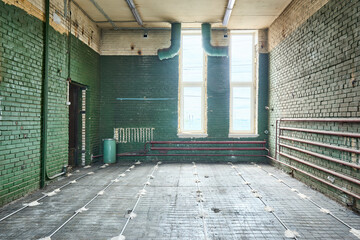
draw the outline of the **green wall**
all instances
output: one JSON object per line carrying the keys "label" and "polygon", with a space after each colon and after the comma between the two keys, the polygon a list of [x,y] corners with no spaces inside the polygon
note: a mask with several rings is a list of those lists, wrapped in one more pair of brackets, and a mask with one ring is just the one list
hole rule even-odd
{"label": "green wall", "polygon": [[[102,138],[113,137],[113,127],[155,127],[155,140],[188,140],[177,138],[178,112],[178,57],[160,62],[157,56],[101,56],[72,35],[71,46],[71,81],[87,86],[86,136],[86,162],[90,163],[92,154],[96,155],[101,153]],[[42,99],[44,23],[19,8],[0,2],[0,205],[3,205],[28,193],[39,188],[40,173],[41,111]],[[48,149],[47,169],[50,176],[60,172],[68,160],[68,109],[66,105],[67,83],[67,37],[50,28],[49,77],[49,98]],[[208,136],[205,140],[228,140],[229,118],[229,67],[228,58],[216,57],[208,57]],[[268,139],[264,131],[267,127],[264,108],[267,100],[267,57],[260,55],[259,104],[259,137],[251,140],[259,140]],[[143,143],[128,144],[118,144],[118,153],[142,150]],[[170,100],[158,101],[120,101],[115,98],[145,98],[167,98]],[[200,159],[188,158],[164,158],[168,161],[191,161]],[[236,160],[231,158],[212,158],[203,160],[221,161]],[[252,158],[239,158],[238,160],[255,160]]]}
{"label": "green wall", "polygon": [[[41,130],[41,96],[43,76],[43,55],[44,23],[38,19],[29,15],[24,11],[16,7],[7,5],[0,0],[0,206],[38,188],[40,179],[40,152]],[[50,176],[61,171],[63,166],[67,164],[68,158],[68,109],[66,105],[67,51],[67,36],[60,34],[51,28],[50,32],[49,75],[49,111],[48,134],[48,151],[47,168]],[[99,150],[99,88],[99,55],[73,36],[72,43],[71,72],[72,80],[88,86],[87,138],[86,153],[88,163],[92,153],[97,154]]]}
{"label": "green wall", "polygon": [[[149,127],[155,128],[154,140],[190,140],[177,137],[178,117],[178,89],[179,61],[178,57],[168,60],[160,61],[157,56],[101,56],[100,64],[101,74],[101,138],[112,138],[114,134],[114,128]],[[238,140],[233,138],[228,139],[229,126],[229,59],[224,57],[208,57],[207,96],[208,105],[207,114],[208,137],[197,140]],[[261,119],[258,121],[259,137],[255,138],[243,138],[240,140],[266,140],[267,136],[264,132],[267,128],[267,113],[265,109],[268,98],[267,88],[268,80],[268,54],[261,54],[259,58],[260,69],[259,74],[259,101],[258,114]],[[230,157],[214,158],[214,157],[202,159],[191,157],[168,157],[161,159],[167,161],[190,161],[194,160],[227,161],[236,159]],[[120,153],[143,150],[143,143],[119,143],[117,152]],[[169,98],[170,100],[157,101],[145,100],[132,101],[128,100],[115,100],[119,98]],[[236,160],[266,161],[266,159],[242,157]],[[130,157],[121,157],[122,160]],[[154,158],[148,157],[148,161]]]}
{"label": "green wall", "polygon": [[[129,127],[151,127],[155,128],[156,134],[156,139],[173,139],[177,138],[177,126],[178,68],[178,57],[169,60],[163,61],[158,60],[157,56],[101,56],[101,102],[100,106],[101,110],[101,138],[112,138],[114,134],[113,128],[122,127],[126,128]],[[136,151],[143,147],[142,143],[129,143],[125,144],[118,144],[118,152]],[[170,100],[158,101],[139,101],[115,100],[118,98],[170,98]]]}
{"label": "green wall", "polygon": [[[273,157],[275,153],[275,130],[276,119],[283,118],[349,118],[360,117],[360,82],[358,78],[360,71],[360,43],[359,39],[360,23],[360,1],[342,0],[344,1],[331,0],[297,29],[289,35],[270,52],[270,104],[272,111],[270,111],[270,149]],[[282,147],[281,151],[327,169],[341,173],[356,179],[360,178],[359,171],[353,168],[315,157]],[[297,178],[333,198],[356,209],[360,210],[360,201],[324,184],[295,171],[293,175]],[[359,139],[299,133],[283,130],[282,135],[330,144],[343,147],[359,149]],[[328,176],[334,177],[334,184],[360,195],[360,186],[330,174],[280,156],[279,159],[329,182]],[[360,131],[360,124],[338,123],[334,122],[326,123],[303,122],[299,123],[282,123],[283,126],[355,133]],[[282,143],[330,156],[345,162],[360,164],[358,155],[316,146],[281,140]]]}

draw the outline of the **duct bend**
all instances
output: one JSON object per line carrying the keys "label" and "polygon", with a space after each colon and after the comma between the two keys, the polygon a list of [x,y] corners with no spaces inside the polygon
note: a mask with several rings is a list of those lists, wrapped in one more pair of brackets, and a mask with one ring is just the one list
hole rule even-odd
{"label": "duct bend", "polygon": [[208,23],[203,23],[201,26],[202,33],[202,37],[203,47],[204,51],[210,56],[227,57],[228,57],[228,47],[224,47],[214,46],[211,45],[211,25]]}
{"label": "duct bend", "polygon": [[171,45],[169,48],[161,49],[158,50],[158,56],[160,60],[169,59],[174,57],[178,54],[180,49],[181,33],[181,23],[172,23],[171,26]]}

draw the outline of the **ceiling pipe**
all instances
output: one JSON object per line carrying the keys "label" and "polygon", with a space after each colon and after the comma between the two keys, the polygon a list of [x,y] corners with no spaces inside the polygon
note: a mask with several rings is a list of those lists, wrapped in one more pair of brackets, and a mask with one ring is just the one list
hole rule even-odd
{"label": "ceiling pipe", "polygon": [[139,14],[133,1],[134,0],[126,0],[127,3],[132,12],[132,13],[135,18],[137,22],[140,26],[143,26],[143,22]]}
{"label": "ceiling pipe", "polygon": [[161,49],[158,50],[158,56],[160,60],[169,59],[174,57],[178,54],[180,50],[181,36],[181,23],[172,23],[171,26],[171,45],[169,48]]}
{"label": "ceiling pipe", "polygon": [[228,3],[225,14],[223,20],[223,26],[227,26],[232,12],[233,7],[235,3],[235,0],[229,0]]}
{"label": "ceiling pipe", "polygon": [[228,57],[228,47],[212,46],[211,43],[211,25],[208,23],[203,23],[201,26],[202,33],[202,37],[203,47],[204,51],[210,56],[223,57]]}

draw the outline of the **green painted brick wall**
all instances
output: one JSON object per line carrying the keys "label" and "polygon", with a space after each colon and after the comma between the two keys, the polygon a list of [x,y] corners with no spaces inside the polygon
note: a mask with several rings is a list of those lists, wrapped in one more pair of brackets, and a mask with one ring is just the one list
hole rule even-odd
{"label": "green painted brick wall", "polygon": [[[178,78],[178,57],[162,62],[155,56],[101,56],[101,134],[101,138],[112,138],[114,134],[114,127],[154,127],[156,139],[175,139],[177,136],[177,104],[178,88],[177,84]],[[143,147],[143,143],[129,143],[125,144],[118,144],[118,152],[136,151]],[[173,100],[159,101],[120,101],[115,99],[117,98],[170,98]]]}
{"label": "green painted brick wall", "polygon": [[88,165],[91,161],[91,155],[97,155],[100,150],[99,148],[101,143],[100,138],[100,67],[100,55],[72,35],[71,66],[71,77],[73,82],[76,82],[87,86],[86,99],[86,107],[87,105],[86,114],[86,162]]}
{"label": "green painted brick wall", "polygon": [[[360,1],[345,0],[341,1],[331,0],[312,16],[302,25],[271,51],[270,56],[270,106],[274,110],[270,112],[270,149],[273,156],[275,147],[275,119],[287,117],[304,118],[360,117],[360,86],[358,77],[360,73],[360,17],[359,13],[360,7]],[[318,165],[358,179],[360,178],[359,172],[355,169],[337,164],[281,147],[281,151]],[[289,132],[283,132],[284,135],[346,147],[360,148],[359,140],[354,138],[333,137],[314,134],[305,134]],[[343,193],[295,172],[295,177],[335,199],[345,204],[349,204],[360,210],[360,201],[356,201]],[[332,123],[285,123],[281,126],[287,125],[296,127],[335,131],[354,132],[360,132],[360,124]],[[337,158],[344,161],[359,164],[359,155],[351,154],[305,144],[296,144],[289,141],[281,141],[287,144]],[[329,175],[335,179],[335,184],[360,195],[360,187],[356,185],[307,166],[291,161],[293,165],[324,179],[328,179]],[[286,157],[280,157],[281,161],[290,162]],[[352,82],[353,78],[357,82]]]}
{"label": "green painted brick wall", "polygon": [[[32,191],[39,187],[40,163],[41,117],[41,96],[43,73],[43,32],[44,26],[43,22],[20,9],[0,1],[0,205],[3,205]],[[67,69],[67,37],[51,29],[50,33],[49,74],[49,110],[48,151],[47,168],[50,175],[60,172],[63,166],[68,160],[68,108],[65,104],[67,91],[66,87]],[[72,47],[71,74],[74,81],[88,86],[87,145],[86,151],[87,155],[87,162],[89,162],[91,153],[97,154],[99,150],[99,88],[99,55],[73,36]]]}
{"label": "green painted brick wall", "polygon": [[[178,88],[179,66],[178,57],[168,60],[160,61],[157,56],[101,56],[100,66],[101,72],[101,138],[112,138],[114,134],[114,128],[124,128],[151,127],[155,128],[154,140],[190,140],[177,137],[178,117]],[[222,57],[208,57],[207,93],[208,97],[207,102],[208,106],[207,115],[208,137],[198,140],[237,140],[228,138],[229,128],[229,59]],[[260,118],[258,124],[259,136],[250,140],[266,140],[268,136],[264,133],[267,128],[267,113],[265,109],[268,97],[267,89],[268,81],[268,54],[261,54],[259,61],[259,103],[258,114]],[[118,143],[116,148],[119,153],[143,150],[143,143]],[[194,157],[168,157],[160,159],[166,161],[188,161],[199,160],[228,161],[235,159],[228,157],[199,159]],[[115,100],[119,98],[169,98],[173,100],[157,101],[137,101]],[[242,157],[237,160],[258,161],[266,159]],[[240,140],[249,140],[247,137]],[[129,157],[121,157],[122,160]],[[147,159],[154,159],[154,156]]]}

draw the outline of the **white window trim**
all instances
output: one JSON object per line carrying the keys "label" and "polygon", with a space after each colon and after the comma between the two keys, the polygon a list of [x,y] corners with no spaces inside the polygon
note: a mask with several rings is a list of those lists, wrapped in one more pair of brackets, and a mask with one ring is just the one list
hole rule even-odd
{"label": "white window trim", "polygon": [[244,138],[255,138],[259,137],[259,134],[229,134],[228,137],[231,138],[239,138],[237,139]]}
{"label": "white window trim", "polygon": [[204,133],[200,134],[202,133],[197,134],[193,133],[179,133],[176,135],[180,138],[204,138],[208,137],[208,134]]}
{"label": "white window trim", "polygon": [[[183,72],[182,63],[182,58],[183,54],[182,53],[183,49],[182,45],[183,41],[181,41],[181,47],[179,57],[179,80],[178,97],[179,95],[178,102],[178,132],[177,136],[180,138],[203,138],[208,136],[207,133],[207,56],[203,50],[203,59],[204,57],[203,66],[203,82],[183,82],[182,79]],[[184,97],[183,90],[184,92],[184,87],[201,87],[202,91],[201,106],[202,125],[202,129],[197,131],[185,131],[184,128]],[[181,38],[185,35],[201,35],[199,31],[183,31]]]}
{"label": "white window trim", "polygon": [[[228,137],[231,138],[255,137],[259,136],[257,126],[257,107],[258,109],[257,102],[258,97],[257,94],[257,81],[258,83],[257,76],[257,62],[256,41],[257,37],[256,32],[252,31],[246,31],[242,32],[236,31],[232,31],[230,35],[229,48],[229,70],[230,92],[230,105],[229,112],[230,120],[229,133]],[[253,77],[252,82],[232,82],[231,65],[231,39],[232,35],[253,35],[253,70],[252,68],[253,73]],[[251,106],[251,131],[245,131],[233,130],[233,87],[251,87],[251,99],[252,97]]]}

